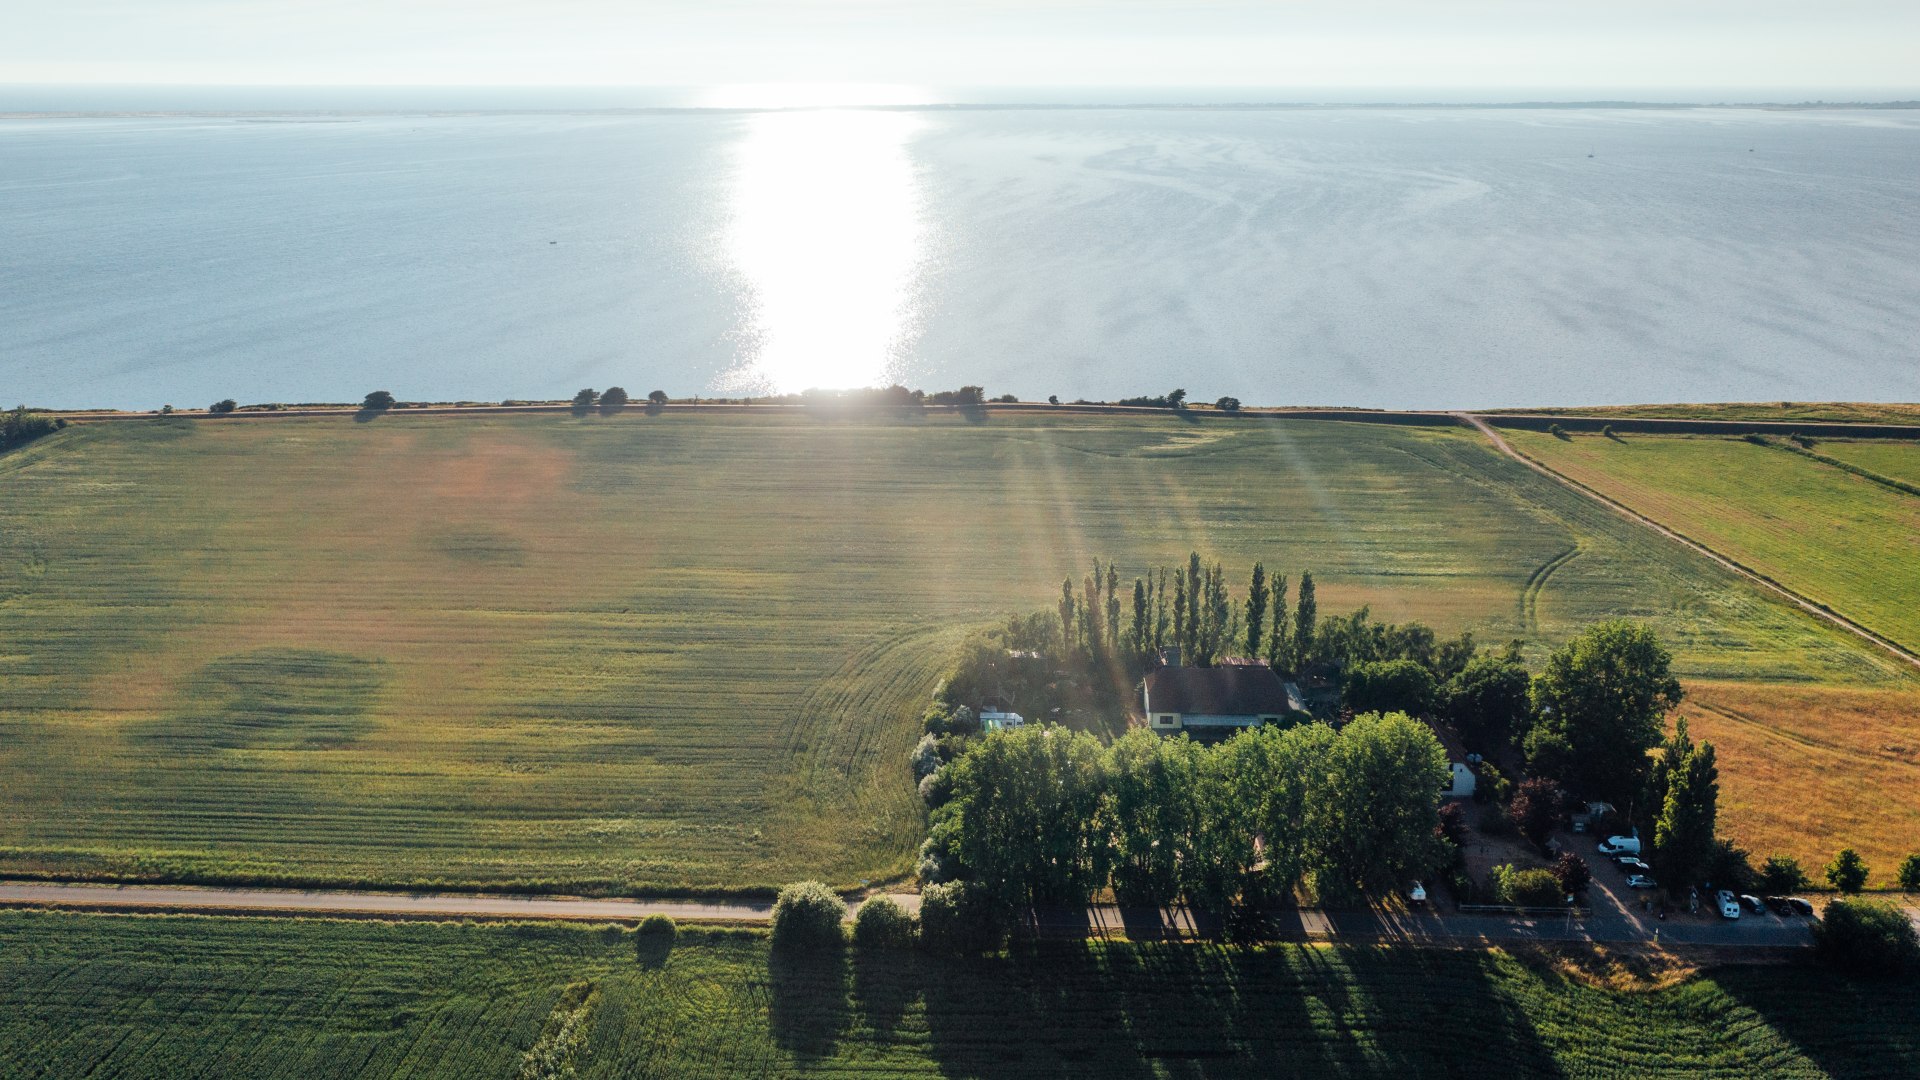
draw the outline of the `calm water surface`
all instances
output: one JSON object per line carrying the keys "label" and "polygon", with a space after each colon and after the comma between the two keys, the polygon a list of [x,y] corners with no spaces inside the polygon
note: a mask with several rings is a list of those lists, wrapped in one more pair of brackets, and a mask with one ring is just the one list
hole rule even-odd
{"label": "calm water surface", "polygon": [[1060,109],[654,113],[650,114],[0,120],[0,399],[58,406],[352,399],[377,386],[420,400],[558,396],[587,385],[708,394],[899,380],[931,388],[971,381],[1026,397],[1103,398],[1184,386],[1198,399],[1232,393],[1251,402],[1436,407],[1735,399],[1920,400],[1920,115],[1898,111]]}

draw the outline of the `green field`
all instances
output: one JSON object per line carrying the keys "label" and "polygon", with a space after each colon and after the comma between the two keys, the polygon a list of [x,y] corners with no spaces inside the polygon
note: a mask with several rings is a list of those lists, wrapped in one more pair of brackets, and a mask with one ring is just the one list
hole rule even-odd
{"label": "green field", "polygon": [[1803,455],[1738,439],[1701,436],[1556,437],[1516,431],[1507,436],[1517,448],[1586,485],[1840,613],[1911,650],[1920,650],[1920,498]]}
{"label": "green field", "polygon": [[1725,402],[1721,403],[1660,404],[1618,406],[1527,408],[1489,410],[1487,414],[1512,413],[1578,416],[1717,420],[1726,421],[1879,423],[1889,424],[1920,425],[1920,404],[1859,402]]}
{"label": "green field", "polygon": [[1820,440],[1813,452],[1846,462],[1876,475],[1920,488],[1920,443],[1879,440]]}
{"label": "green field", "polygon": [[1001,958],[942,960],[910,954],[856,954],[812,963],[772,959],[759,932],[682,930],[673,947],[638,956],[630,931],[548,924],[494,925],[91,916],[0,912],[0,1073],[10,1077],[514,1077],[522,1054],[554,1026],[548,1018],[582,1001],[574,1063],[581,1078],[811,1075],[889,1077],[1312,1077],[1333,1075],[1894,1077],[1920,1070],[1920,992],[1910,983],[1856,983],[1808,967],[1727,967],[1658,990],[1602,990],[1543,961],[1487,951],[1281,946],[1251,952],[1193,945],[1055,944]]}
{"label": "green field", "polygon": [[[958,635],[1005,612],[1050,606],[1062,576],[1111,555],[1130,573],[1198,549],[1240,576],[1251,562],[1316,573],[1323,613],[1370,603],[1380,615],[1546,645],[1608,615],[1654,622],[1689,677],[1877,686],[1910,680],[1882,655],[1495,452],[1473,431],[1293,420],[928,415],[924,420],[826,421],[788,413],[710,417],[668,411],[664,416],[151,421],[76,426],[0,460],[0,780],[11,812],[0,818],[0,872],[241,881],[462,885],[590,890],[742,889],[815,875],[843,885],[905,873],[922,824],[904,761],[918,713]],[[1790,472],[1810,463],[1750,446]]]}

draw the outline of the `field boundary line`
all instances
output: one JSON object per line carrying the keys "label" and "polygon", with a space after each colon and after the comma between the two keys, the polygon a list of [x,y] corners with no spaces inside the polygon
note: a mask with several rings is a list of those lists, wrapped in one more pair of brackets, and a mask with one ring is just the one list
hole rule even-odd
{"label": "field boundary line", "polygon": [[1486,436],[1500,452],[1533,470],[1598,502],[1626,518],[1694,551],[1739,576],[1757,584],[1814,616],[1870,642],[1912,667],[1920,670],[1920,656],[1894,641],[1819,602],[1724,554],[1541,462],[1514,447],[1477,414],[1462,412],[1454,415]]}

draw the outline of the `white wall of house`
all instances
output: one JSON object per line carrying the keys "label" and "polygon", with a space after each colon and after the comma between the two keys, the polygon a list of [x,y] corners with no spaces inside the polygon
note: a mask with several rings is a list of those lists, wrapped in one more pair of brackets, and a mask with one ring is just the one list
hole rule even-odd
{"label": "white wall of house", "polygon": [[1471,768],[1463,762],[1449,762],[1451,784],[1445,797],[1452,798],[1470,798],[1476,790],[1476,778]]}

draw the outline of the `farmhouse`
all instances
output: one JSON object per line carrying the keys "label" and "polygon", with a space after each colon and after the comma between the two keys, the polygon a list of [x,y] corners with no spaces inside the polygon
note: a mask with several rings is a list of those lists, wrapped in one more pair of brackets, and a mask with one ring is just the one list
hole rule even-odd
{"label": "farmhouse", "polygon": [[1142,683],[1142,710],[1149,728],[1158,732],[1227,735],[1237,730],[1281,720],[1290,710],[1289,694],[1279,677],[1266,664],[1252,663],[1203,668],[1172,665],[1151,670]]}
{"label": "farmhouse", "polygon": [[1443,799],[1470,798],[1474,794],[1477,782],[1474,766],[1478,761],[1477,755],[1469,755],[1455,732],[1441,724],[1429,721],[1428,725],[1433,731],[1446,753],[1450,777],[1448,785],[1442,789],[1440,794]]}

